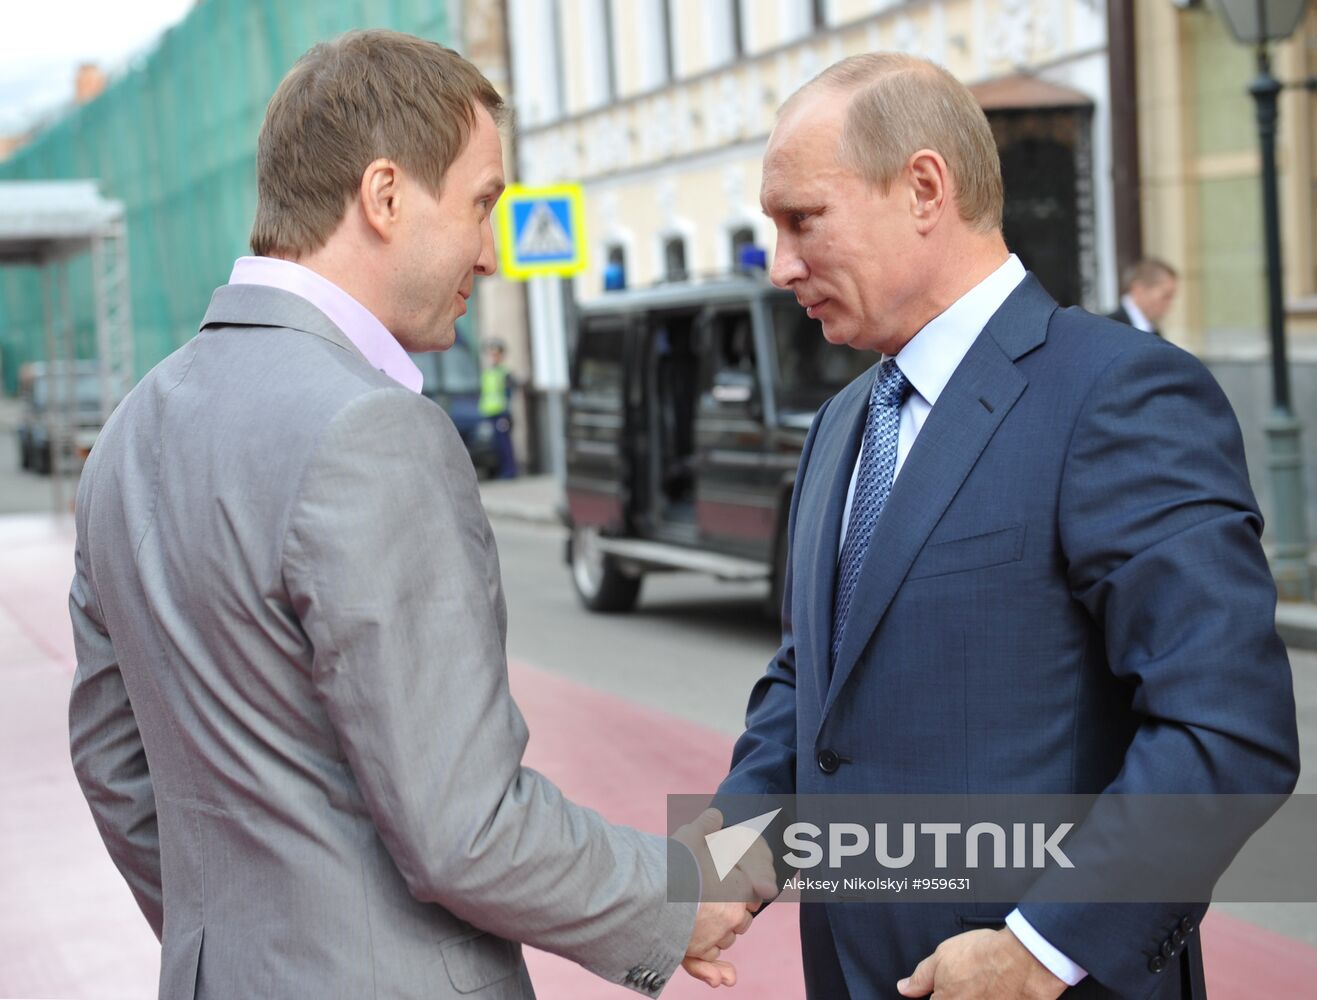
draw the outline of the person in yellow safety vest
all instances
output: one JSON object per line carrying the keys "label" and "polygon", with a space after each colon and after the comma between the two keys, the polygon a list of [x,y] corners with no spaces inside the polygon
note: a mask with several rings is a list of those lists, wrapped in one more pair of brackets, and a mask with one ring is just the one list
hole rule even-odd
{"label": "person in yellow safety vest", "polygon": [[498,462],[496,478],[503,479],[516,478],[517,467],[511,434],[512,423],[510,405],[515,382],[503,364],[505,349],[502,341],[492,340],[486,346],[488,362],[481,375],[481,390],[479,402],[479,415],[492,426]]}

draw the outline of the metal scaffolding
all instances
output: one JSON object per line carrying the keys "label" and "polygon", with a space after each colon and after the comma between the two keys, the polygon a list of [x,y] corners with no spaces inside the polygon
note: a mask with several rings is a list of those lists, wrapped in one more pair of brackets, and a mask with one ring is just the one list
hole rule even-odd
{"label": "metal scaffolding", "polygon": [[[45,359],[52,382],[48,420],[51,450],[52,498],[56,514],[66,512],[78,466],[74,448],[77,418],[75,325],[69,290],[69,267],[74,258],[90,253],[95,324],[95,347],[102,425],[133,381],[133,329],[131,317],[131,290],[124,207],[121,202],[102,198],[97,181],[0,181],[0,266],[31,266],[41,270]],[[62,380],[62,388],[55,389],[54,380]]]}

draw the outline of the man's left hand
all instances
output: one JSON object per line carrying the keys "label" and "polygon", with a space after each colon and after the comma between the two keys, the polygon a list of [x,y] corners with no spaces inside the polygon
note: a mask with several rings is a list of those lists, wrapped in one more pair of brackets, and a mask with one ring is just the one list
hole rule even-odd
{"label": "man's left hand", "polygon": [[1052,973],[1027,950],[1009,929],[995,931],[983,929],[966,932],[943,941],[932,954],[919,963],[911,976],[897,983],[898,992],[907,997],[923,997],[935,992],[937,1000],[1056,1000],[1067,987],[1066,983]]}

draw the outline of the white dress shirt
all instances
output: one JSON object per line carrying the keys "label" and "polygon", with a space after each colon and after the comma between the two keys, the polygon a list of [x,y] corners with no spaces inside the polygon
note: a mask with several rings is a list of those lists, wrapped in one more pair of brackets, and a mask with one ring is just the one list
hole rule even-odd
{"label": "white dress shirt", "polygon": [[[910,383],[912,390],[901,407],[894,478],[899,475],[905,460],[928,415],[966,354],[990,319],[1026,276],[1026,270],[1013,253],[1000,267],[921,329],[895,357],[897,365]],[[1049,943],[1016,908],[1006,917],[1006,925],[1032,954],[1057,977],[1072,987],[1086,977],[1086,971]],[[838,550],[847,530],[860,464],[858,456],[847,493]],[[1144,317],[1125,303],[1132,319]]]}
{"label": "white dress shirt", "polygon": [[1144,332],[1155,333],[1155,327],[1129,295],[1125,294],[1121,298],[1120,302],[1134,327]]}

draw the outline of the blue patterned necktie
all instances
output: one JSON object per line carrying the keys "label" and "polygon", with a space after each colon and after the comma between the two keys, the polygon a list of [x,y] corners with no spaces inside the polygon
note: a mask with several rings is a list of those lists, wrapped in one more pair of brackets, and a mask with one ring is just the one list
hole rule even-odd
{"label": "blue patterned necktie", "polygon": [[871,394],[863,437],[861,457],[846,533],[839,563],[835,598],[831,660],[835,664],[855,591],[876,522],[881,514],[892,488],[897,455],[900,409],[911,385],[892,358],[881,363]]}

